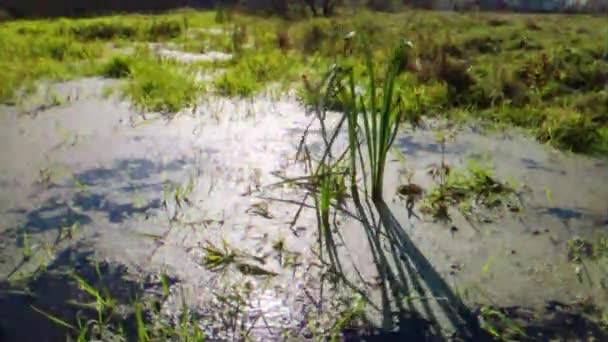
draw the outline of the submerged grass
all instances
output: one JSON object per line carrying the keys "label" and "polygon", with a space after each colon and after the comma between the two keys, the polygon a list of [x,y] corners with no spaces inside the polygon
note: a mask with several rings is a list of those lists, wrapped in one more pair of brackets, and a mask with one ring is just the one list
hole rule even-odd
{"label": "submerged grass", "polygon": [[[456,206],[462,214],[470,218],[484,209],[493,209],[504,206],[508,206],[510,210],[515,211],[519,210],[519,203],[511,197],[516,192],[512,186],[497,179],[492,168],[471,159],[463,170],[454,170],[444,165],[439,175],[439,183],[435,188],[431,189],[421,209],[424,212],[429,213],[438,218],[449,219],[448,206]],[[431,172],[435,178],[435,171],[431,169]]]}
{"label": "submerged grass", "polygon": [[[106,341],[122,341],[126,340],[149,341],[169,341],[198,342],[206,340],[205,334],[199,326],[196,315],[192,315],[190,309],[184,304],[179,322],[170,322],[165,319],[161,318],[161,305],[153,299],[144,300],[135,298],[130,302],[119,302],[111,297],[104,285],[102,273],[97,265],[98,287],[74,273],[71,278],[76,282],[79,289],[87,296],[94,299],[94,303],[70,302],[71,306],[78,309],[74,317],[63,318],[32,305],[31,309],[55,324],[66,329],[66,340],[85,341],[101,340]],[[168,291],[166,291],[164,300],[168,295]],[[90,314],[95,311],[94,317]]]}
{"label": "submerged grass", "polygon": [[603,234],[599,234],[593,240],[580,237],[575,237],[569,240],[567,246],[567,255],[569,260],[574,263],[582,263],[585,259],[596,261],[602,260],[605,262],[608,258],[608,237]]}

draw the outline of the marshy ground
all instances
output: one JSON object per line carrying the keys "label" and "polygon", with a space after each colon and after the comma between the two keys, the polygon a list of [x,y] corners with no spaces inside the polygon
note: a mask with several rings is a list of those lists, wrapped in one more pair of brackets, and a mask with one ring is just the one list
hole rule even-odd
{"label": "marshy ground", "polygon": [[[369,12],[339,13],[333,18],[287,20],[236,13],[186,11],[154,16],[122,16],[75,20],[19,21],[0,23],[0,139],[0,341],[105,340],[109,341],[290,340],[326,339],[349,340],[600,340],[607,338],[608,252],[608,34],[604,17],[410,11],[396,14]],[[363,175],[371,158],[362,153],[355,183],[347,159],[338,157],[353,142],[342,113],[354,111],[342,81],[328,82],[324,75],[335,64],[350,71],[363,107],[371,102],[365,54],[369,54],[381,88],[388,59],[398,66],[393,85],[398,128],[386,160],[382,198],[370,198]],[[405,37],[414,46],[395,55],[392,49]],[[366,45],[351,37],[350,32],[366,37]],[[358,197],[350,185],[358,183],[361,191]],[[328,137],[337,137],[328,149]]]}

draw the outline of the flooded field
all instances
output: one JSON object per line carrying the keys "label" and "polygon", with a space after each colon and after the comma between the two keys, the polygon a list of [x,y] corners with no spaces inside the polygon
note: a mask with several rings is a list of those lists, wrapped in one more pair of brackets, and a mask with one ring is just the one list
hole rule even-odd
{"label": "flooded field", "polygon": [[601,17],[480,13],[452,13],[411,10],[391,14],[342,8],[334,17],[276,17],[219,8],[215,11],[186,10],[156,15],[127,15],[84,19],[18,20],[0,23],[0,213],[0,341],[548,341],[608,341],[608,153],[608,45]]}
{"label": "flooded field", "polygon": [[[384,328],[384,335],[401,325],[401,335],[432,339],[450,336],[464,338],[472,331],[468,320],[492,309],[509,308],[514,320],[521,319],[527,332],[603,336],[603,330],[584,318],[584,306],[606,307],[605,272],[595,261],[573,262],[569,247],[575,237],[594,239],[608,229],[608,167],[605,161],[562,153],[515,133],[482,135],[467,127],[452,128],[452,139],[438,144],[432,119],[427,128],[399,132],[394,147],[406,158],[389,157],[385,185],[385,207],[366,210],[370,218],[362,219],[349,199],[335,218],[335,256],[330,263],[319,249],[314,203],[302,188],[284,180],[307,176],[305,163],[296,157],[305,129],[312,154],[322,154],[322,139],[312,117],[289,95],[275,102],[261,95],[250,100],[208,99],[193,111],[186,111],[169,120],[162,116],[142,116],[116,97],[102,98],[103,89],[114,81],[84,79],[55,86],[61,97],[78,92],[79,96],[67,104],[29,114],[7,107],[1,119],[2,152],[0,258],[2,339],[9,341],[55,341],[65,335],[64,328],[32,310],[32,306],[73,323],[76,310],[93,301],[68,273],[74,271],[125,306],[136,301],[158,306],[162,320],[180,320],[186,302],[207,338],[215,339],[240,339],[246,336],[255,340],[306,339],[336,324],[332,319],[349,311],[361,300],[368,322],[353,326],[355,334],[372,334],[370,327]],[[489,210],[480,207],[477,215],[465,215],[456,207],[449,207],[449,219],[435,219],[416,201],[410,211],[398,189],[405,184],[417,184],[427,193],[436,185],[428,170],[443,161],[454,171],[466,168],[470,158],[496,171],[494,178],[513,181],[513,206]],[[128,309],[114,309],[125,317],[134,317]],[[340,115],[328,113],[334,128]],[[346,145],[344,134],[339,134],[338,145]],[[346,325],[343,336],[355,338]]]}

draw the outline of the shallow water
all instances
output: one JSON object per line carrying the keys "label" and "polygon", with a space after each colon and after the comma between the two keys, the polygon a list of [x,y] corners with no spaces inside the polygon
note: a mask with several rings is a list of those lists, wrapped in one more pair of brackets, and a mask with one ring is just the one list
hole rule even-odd
{"label": "shallow water", "polygon": [[[182,300],[203,313],[207,335],[231,339],[244,331],[226,329],[217,315],[226,304],[218,301],[218,294],[247,291],[245,307],[237,313],[254,340],[278,340],[285,328],[300,338],[307,337],[304,321],[335,315],[331,304],[319,309],[321,298],[328,303],[349,291],[325,286],[314,249],[317,242],[315,210],[305,207],[296,224],[291,224],[305,192],[294,186],[266,187],[287,177],[306,175],[303,163],[294,160],[302,132],[311,119],[292,97],[273,102],[261,96],[252,100],[206,99],[195,112],[185,111],[171,120],[149,114],[144,117],[116,98],[102,99],[103,88],[114,83],[98,79],[87,79],[58,85],[55,91],[64,97],[79,88],[87,90],[64,105],[44,110],[34,115],[22,115],[18,109],[4,108],[0,120],[0,187],[0,279],[14,282],[39,268],[42,255],[51,269],[70,268],[96,259],[124,266],[123,274],[144,276],[165,271],[174,281],[169,298],[161,304],[168,318],[180,311]],[[590,236],[608,229],[608,167],[605,162],[555,151],[517,134],[483,136],[466,129],[460,130],[446,148],[446,159],[455,169],[469,158],[490,159],[499,178],[517,180],[524,206],[520,213],[505,212],[486,223],[470,223],[455,210],[448,225],[422,216],[409,218],[405,205],[393,197],[397,187],[406,181],[400,175],[405,167],[415,170],[413,181],[428,189],[432,182],[425,171],[430,164],[440,162],[441,151],[431,130],[402,132],[394,144],[408,158],[405,165],[396,160],[389,161],[385,185],[386,208],[380,211],[387,234],[372,237],[362,223],[343,213],[338,216],[340,239],[336,245],[341,275],[372,302],[367,309],[371,322],[389,328],[395,311],[416,311],[445,331],[459,330],[463,317],[451,303],[462,300],[466,305],[537,306],[553,299],[568,303],[588,296],[599,305],[606,305],[606,294],[599,284],[603,275],[595,264],[586,264],[583,281],[567,259],[567,241],[575,235]],[[244,275],[232,266],[221,272],[204,268],[202,247],[209,242],[221,247],[224,243],[240,252],[264,259],[264,264],[244,255],[241,260],[277,274],[273,277]],[[25,302],[20,297],[0,296],[0,315],[7,340],[23,341],[39,339],[14,319],[31,301],[51,311],[61,304],[33,298]],[[282,239],[285,253],[294,257],[297,265],[286,267],[273,244]],[[319,127],[311,126],[312,154],[320,153]],[[172,188],[192,186],[186,200],[176,200]],[[78,223],[78,228],[70,239],[61,238],[60,230]],[[25,231],[34,256],[24,262]],[[40,290],[46,298],[65,299],[47,288]],[[378,282],[378,275],[387,276],[387,268],[394,278]],[[379,249],[369,248],[376,237]],[[399,308],[406,294],[410,299]]]}

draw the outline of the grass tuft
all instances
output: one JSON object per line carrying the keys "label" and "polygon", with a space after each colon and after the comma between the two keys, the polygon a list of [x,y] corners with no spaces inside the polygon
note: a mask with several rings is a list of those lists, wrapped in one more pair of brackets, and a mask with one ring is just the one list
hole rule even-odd
{"label": "grass tuft", "polygon": [[600,126],[598,123],[593,121],[591,116],[580,113],[572,109],[551,108],[546,111],[546,119],[541,125],[537,133],[538,140],[542,142],[548,142],[557,147],[575,152],[589,152],[601,141]]}
{"label": "grass tuft", "polygon": [[179,68],[176,64],[166,61],[162,61],[159,63],[152,63],[146,62],[140,63],[136,63],[131,70],[132,75],[132,79],[126,88],[125,92],[140,110],[158,112],[165,114],[171,114],[176,113],[185,108],[194,106],[202,91],[202,87],[197,83],[192,75]]}
{"label": "grass tuft", "polygon": [[422,211],[433,214],[436,218],[449,219],[448,210],[448,206],[456,206],[465,216],[470,217],[476,213],[481,209],[490,209],[497,208],[501,206],[508,206],[513,210],[519,207],[510,196],[516,191],[510,185],[499,181],[496,177],[492,168],[480,164],[476,161],[471,159],[467,167],[463,171],[453,170],[445,163],[438,174],[433,168],[430,172],[433,175],[438,175],[443,178],[438,186],[430,190],[426,202],[423,206]]}
{"label": "grass tuft", "polygon": [[237,62],[228,69],[226,73],[215,80],[214,83],[215,88],[222,96],[237,97],[249,97],[260,91],[271,82],[281,80],[287,82],[294,79],[297,69],[298,61],[290,55],[285,55],[277,50],[266,52],[255,52],[247,53],[239,58]]}
{"label": "grass tuft", "polygon": [[115,78],[117,79],[130,77],[132,74],[132,68],[133,62],[132,58],[125,56],[114,56],[106,63],[102,66],[100,72],[102,76],[110,78]]}
{"label": "grass tuft", "polygon": [[[395,96],[396,79],[405,50],[412,46],[408,41],[403,41],[394,49],[391,59],[387,62],[386,73],[382,79],[381,92],[376,89],[377,82],[371,49],[367,49],[366,59],[367,69],[367,87],[365,93],[359,95],[356,90],[356,81],[354,72],[351,68],[349,83],[351,103],[350,110],[348,114],[349,126],[349,136],[352,164],[356,159],[353,152],[358,144],[356,136],[356,129],[360,116],[363,125],[367,148],[367,155],[371,178],[371,191],[373,200],[382,200],[384,172],[387,155],[394,140],[397,132],[403,111],[399,98]],[[355,165],[351,165],[351,169],[355,170]]]}
{"label": "grass tuft", "polygon": [[156,20],[156,18],[148,19],[141,18],[141,19],[124,20],[117,18],[87,20],[79,21],[73,21],[59,27],[59,35],[69,34],[77,40],[84,41],[126,39],[149,40],[156,41],[179,37],[183,29],[183,23],[176,18]]}

